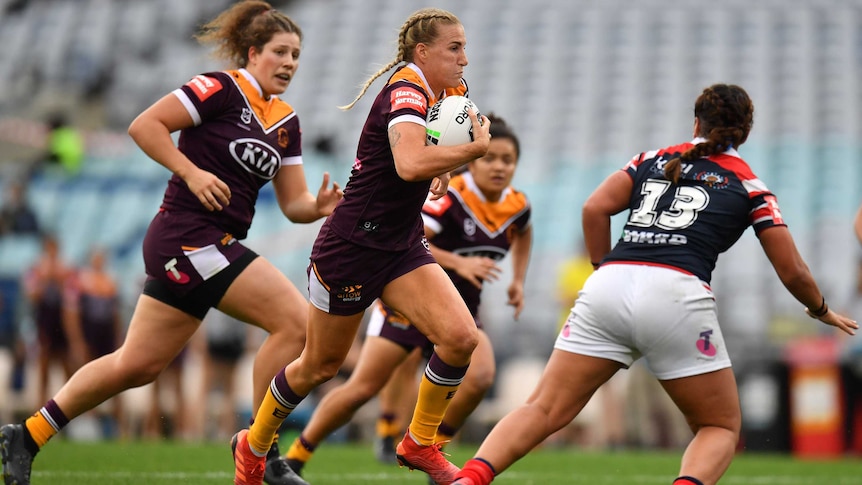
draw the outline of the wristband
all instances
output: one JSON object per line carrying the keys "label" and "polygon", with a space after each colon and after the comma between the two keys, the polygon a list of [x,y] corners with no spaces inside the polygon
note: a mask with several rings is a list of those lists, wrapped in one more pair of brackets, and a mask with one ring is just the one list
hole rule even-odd
{"label": "wristband", "polygon": [[814,318],[820,318],[826,315],[829,310],[828,306],[825,301],[825,297],[824,295],[821,305],[818,309],[814,310],[809,310],[809,314]]}

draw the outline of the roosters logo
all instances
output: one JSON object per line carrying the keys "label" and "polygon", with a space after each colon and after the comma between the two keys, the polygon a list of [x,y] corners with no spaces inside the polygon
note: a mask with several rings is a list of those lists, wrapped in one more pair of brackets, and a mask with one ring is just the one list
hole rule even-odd
{"label": "roosters logo", "polygon": [[265,180],[271,180],[274,176],[280,165],[281,158],[276,150],[267,144],[253,138],[244,138],[232,141],[229,145],[229,150],[232,157],[247,171]]}
{"label": "roosters logo", "polygon": [[696,179],[701,181],[710,188],[715,189],[721,189],[726,188],[729,184],[728,178],[718,173],[712,172],[699,172],[695,177]]}

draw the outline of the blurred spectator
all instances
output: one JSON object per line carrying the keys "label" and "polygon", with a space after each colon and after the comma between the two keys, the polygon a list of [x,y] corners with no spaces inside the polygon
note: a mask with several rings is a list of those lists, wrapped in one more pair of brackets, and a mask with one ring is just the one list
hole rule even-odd
{"label": "blurred spectator", "polygon": [[44,235],[42,239],[42,253],[37,261],[26,273],[24,283],[27,299],[30,303],[37,332],[38,345],[37,402],[45,402],[49,396],[49,372],[52,363],[61,364],[66,379],[70,378],[78,366],[82,364],[86,355],[86,349],[80,327],[76,325],[69,311],[70,287],[72,270],[61,260],[59,242],[51,235]]}
{"label": "blurred spectator", "polygon": [[[198,403],[213,414],[199,413],[198,425],[201,431],[200,435],[209,440],[220,441],[229,439],[239,426],[239,413],[237,407],[237,394],[236,377],[237,369],[249,342],[249,332],[254,328],[217,310],[213,310],[207,316],[202,324],[203,337],[196,340],[202,344],[203,375]],[[208,426],[211,422],[216,426]],[[215,397],[218,401],[211,401]]]}
{"label": "blurred spectator", "polygon": [[[120,320],[120,308],[117,285],[106,266],[106,252],[101,248],[93,248],[90,254],[89,265],[79,271],[76,279],[73,312],[81,329],[86,349],[85,361],[89,361],[110,353],[116,350],[122,342],[124,332]],[[107,425],[106,434],[112,437],[123,430],[123,408],[119,394],[110,401],[112,421],[103,419],[102,424]],[[103,407],[96,409],[101,414]]]}
{"label": "blurred spectator", "polygon": [[[623,403],[626,395],[626,382],[629,376],[624,372],[619,372],[601,387],[570,425],[551,438],[550,442],[574,443],[585,447],[605,449],[616,449],[626,444]],[[594,269],[582,240],[577,246],[577,251],[559,268],[557,288],[557,299],[561,312],[558,328],[563,327],[587,278],[593,273]]]}
{"label": "blurred spectator", "polygon": [[0,373],[0,395],[4,396],[0,401],[0,420],[15,420],[19,418],[13,415],[17,408],[13,398],[17,398],[23,389],[24,379],[25,347],[20,335],[18,324],[18,316],[15,308],[20,290],[19,282],[15,279],[9,278],[0,278]]}
{"label": "blurred spectator", "polygon": [[80,132],[69,123],[65,115],[56,113],[48,119],[49,134],[46,161],[60,166],[66,174],[73,175],[77,174],[80,170],[84,159],[85,151],[84,139]]}
{"label": "blurred spectator", "polygon": [[150,407],[144,419],[142,433],[142,437],[146,439],[155,440],[163,438],[189,440],[193,434],[193,420],[189,419],[190,415],[184,385],[184,379],[189,350],[187,346],[177,356],[150,385],[151,395]]}
{"label": "blurred spectator", "polygon": [[558,328],[562,328],[578,295],[586,280],[592,273],[594,269],[582,241],[577,245],[577,251],[560,266],[559,272],[557,278],[557,301],[561,309],[561,315]]}
{"label": "blurred spectator", "polygon": [[9,185],[5,195],[3,203],[0,207],[0,236],[8,234],[38,234],[40,230],[38,219],[35,213],[27,201],[27,187],[25,183],[21,181],[13,181]]}
{"label": "blurred spectator", "polygon": [[626,399],[619,404],[624,408],[626,433],[628,443],[635,448],[669,449],[684,449],[693,436],[684,416],[679,410],[660,384],[650,373],[644,363],[639,361],[634,364],[626,371],[617,373],[614,378],[622,374],[628,374],[624,390]]}

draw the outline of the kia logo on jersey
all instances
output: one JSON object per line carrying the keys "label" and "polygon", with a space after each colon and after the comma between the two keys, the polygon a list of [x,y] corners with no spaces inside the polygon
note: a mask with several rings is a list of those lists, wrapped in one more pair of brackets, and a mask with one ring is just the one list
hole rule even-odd
{"label": "kia logo on jersey", "polygon": [[273,178],[280,164],[280,157],[277,151],[272,147],[265,143],[253,138],[244,138],[232,141],[229,145],[229,149],[232,156],[241,166],[249,172],[263,179],[269,180]]}

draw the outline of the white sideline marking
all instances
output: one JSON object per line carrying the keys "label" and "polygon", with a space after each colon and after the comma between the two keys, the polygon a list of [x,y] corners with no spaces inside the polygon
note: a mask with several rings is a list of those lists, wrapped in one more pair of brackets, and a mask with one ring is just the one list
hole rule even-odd
{"label": "white sideline marking", "polygon": [[[234,476],[231,472],[131,472],[45,471],[34,471],[32,476],[57,479],[64,478],[121,479],[135,478],[139,479],[173,481],[192,479],[228,480]],[[825,483],[836,485],[859,485],[859,476],[828,477],[824,476],[796,477],[784,476],[725,476],[722,480],[722,484],[757,485],[821,485]],[[619,478],[612,474],[604,477],[567,473],[533,473],[507,472],[496,478],[495,482],[515,482],[525,485],[540,485],[552,480],[556,483],[617,483]],[[311,473],[314,480],[356,480],[389,482],[404,478],[407,471],[390,473]],[[668,475],[637,475],[625,478],[631,483],[665,485],[673,478]],[[408,477],[420,477],[424,474],[413,472]]]}

